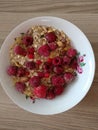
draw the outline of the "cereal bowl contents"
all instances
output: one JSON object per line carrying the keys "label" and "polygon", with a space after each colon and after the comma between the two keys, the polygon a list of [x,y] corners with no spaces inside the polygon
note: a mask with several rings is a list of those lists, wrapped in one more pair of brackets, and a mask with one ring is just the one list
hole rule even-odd
{"label": "cereal bowl contents", "polygon": [[5,40],[0,50],[0,82],[3,88],[7,95],[11,98],[14,103],[23,109],[33,113],[44,115],[50,115],[60,113],[66,111],[70,109],[80,102],[85,96],[90,88],[91,84],[93,80],[95,68],[95,61],[93,51],[89,41],[80,29],[71,23],[66,20],[59,18],[47,16],[41,17],[33,18],[22,23],[12,30]]}
{"label": "cereal bowl contents", "polygon": [[28,97],[34,100],[38,98],[53,99],[57,96],[62,94],[64,90],[67,86],[69,84],[76,78],[76,72],[78,64],[77,55],[77,50],[73,48],[73,47],[70,40],[66,34],[62,31],[50,26],[48,26],[36,25],[28,29],[26,33],[21,33],[20,36],[15,38],[15,40],[10,49],[9,56],[10,54],[10,65],[7,69],[7,74],[12,77],[16,90],[20,92],[21,93],[26,95],[26,99]]}

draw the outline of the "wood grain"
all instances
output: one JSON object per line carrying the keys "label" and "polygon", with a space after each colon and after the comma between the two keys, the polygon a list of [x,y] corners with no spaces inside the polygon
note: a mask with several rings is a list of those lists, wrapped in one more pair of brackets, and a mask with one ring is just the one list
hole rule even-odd
{"label": "wood grain", "polygon": [[76,106],[72,109],[66,112],[59,114],[51,116],[42,116],[34,114],[32,114],[21,109],[12,102],[5,93],[1,86],[0,87],[0,130],[53,130],[98,130],[98,77],[98,70],[97,66],[98,62],[98,13],[98,0],[57,0],[51,1],[53,0],[39,0],[41,1],[33,0],[0,0],[0,46],[1,46],[4,40],[11,30],[17,25],[27,19],[38,16],[55,16],[63,18],[68,20],[72,22],[78,26],[87,36],[90,41],[94,51],[96,60],[96,71],[94,81],[90,90],[85,98]]}

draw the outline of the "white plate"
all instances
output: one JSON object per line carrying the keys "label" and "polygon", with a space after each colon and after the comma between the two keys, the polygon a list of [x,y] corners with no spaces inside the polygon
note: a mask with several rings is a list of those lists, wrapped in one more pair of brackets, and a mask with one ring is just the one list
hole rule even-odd
{"label": "white plate", "polygon": [[[22,23],[12,30],[12,32],[8,35],[3,44],[0,51],[0,81],[2,86],[7,94],[13,101],[16,104],[22,108],[33,113],[41,114],[44,115],[48,115],[60,113],[66,111],[71,108],[73,107],[80,102],[87,93],[90,88],[92,82],[94,77],[95,67],[95,61],[93,51],[89,41],[80,29],[71,23],[66,20],[59,18],[46,16],[42,17],[39,17],[30,19]],[[52,100],[43,100],[45,99],[37,100],[34,104],[30,101],[32,100],[26,100],[24,95],[23,95],[19,93],[15,90],[14,85],[10,77],[6,73],[6,69],[9,64],[9,49],[11,45],[14,41],[14,38],[18,36],[20,33],[25,32],[26,32],[28,28],[32,27],[34,25],[38,25],[36,24],[42,25],[53,26],[58,29],[61,30],[63,30],[70,38],[74,47],[82,54],[80,55],[86,54],[85,58],[85,62],[86,64],[83,69],[83,73],[82,74],[78,74],[78,77],[76,81],[67,87],[67,88],[62,95]]]}

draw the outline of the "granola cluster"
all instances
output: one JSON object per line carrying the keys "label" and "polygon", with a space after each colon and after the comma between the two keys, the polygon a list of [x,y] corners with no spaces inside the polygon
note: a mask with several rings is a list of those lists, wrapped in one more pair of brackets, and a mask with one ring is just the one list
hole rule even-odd
{"label": "granola cluster", "polygon": [[25,97],[30,97],[31,99],[40,98],[52,99],[61,94],[64,90],[64,89],[67,85],[68,84],[75,79],[76,75],[77,62],[77,58],[76,57],[77,53],[76,49],[73,48],[68,37],[64,32],[54,28],[54,27],[43,26],[37,25],[38,26],[34,26],[31,28],[25,33],[21,33],[21,35],[20,36],[15,38],[15,42],[13,44],[10,49],[10,65],[7,69],[7,72],[9,76],[11,76],[15,84],[15,88],[21,93],[25,94],[27,96]]}

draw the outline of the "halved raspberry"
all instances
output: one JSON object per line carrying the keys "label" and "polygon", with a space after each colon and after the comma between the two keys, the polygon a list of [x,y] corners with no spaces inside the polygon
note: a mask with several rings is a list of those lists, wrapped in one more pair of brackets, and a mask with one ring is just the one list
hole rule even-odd
{"label": "halved raspberry", "polygon": [[58,56],[54,58],[53,57],[52,64],[56,66],[61,65],[62,65],[62,58]]}
{"label": "halved raspberry", "polygon": [[53,65],[52,67],[51,63],[45,62],[43,66],[43,68],[44,72],[48,72],[48,73],[52,71]]}
{"label": "halved raspberry", "polygon": [[75,77],[72,73],[68,72],[67,71],[64,75],[64,78],[66,83],[70,83]]}
{"label": "halved raspberry", "polygon": [[22,82],[16,82],[15,87],[17,90],[18,91],[22,93],[25,91],[26,85]]}
{"label": "halved raspberry", "polygon": [[44,72],[38,72],[38,76],[41,78],[45,77],[44,76]]}
{"label": "halved raspberry", "polygon": [[25,46],[27,47],[33,44],[33,37],[29,36],[24,36],[22,41]]}
{"label": "halved raspberry", "polygon": [[18,67],[17,75],[18,77],[22,77],[26,75],[26,69],[21,67],[19,69]]}
{"label": "halved raspberry", "polygon": [[10,65],[7,69],[7,74],[11,76],[16,76],[17,74],[18,67],[13,65]]}
{"label": "halved raspberry", "polygon": [[63,62],[66,66],[66,64],[69,65],[71,61],[71,57],[70,59],[69,57],[65,55],[63,58]]}
{"label": "halved raspberry", "polygon": [[29,82],[32,87],[36,87],[39,86],[41,81],[39,76],[33,76],[29,81]]}
{"label": "halved raspberry", "polygon": [[14,51],[17,55],[26,56],[26,50],[20,46],[18,44],[16,47],[15,45]]}
{"label": "halved raspberry", "polygon": [[32,61],[27,61],[25,64],[27,68],[31,70],[35,68],[35,63]]}
{"label": "halved raspberry", "polygon": [[76,49],[70,48],[67,52],[67,56],[69,56],[71,58],[75,57],[77,53]]}
{"label": "halved raspberry", "polygon": [[54,72],[58,74],[62,74],[64,70],[63,69],[61,66],[55,66],[53,70],[54,70]]}
{"label": "halved raspberry", "polygon": [[54,91],[52,90],[50,90],[47,92],[46,99],[54,99],[55,97]]}
{"label": "halved raspberry", "polygon": [[50,55],[50,49],[48,45],[46,44],[44,45],[43,45],[38,49],[38,53],[41,55],[46,57]]}
{"label": "halved raspberry", "polygon": [[60,86],[61,84],[61,86],[65,84],[65,81],[63,77],[62,76],[58,76],[56,75],[52,77],[52,81],[51,79],[53,85],[56,86]]}
{"label": "halved raspberry", "polygon": [[46,97],[47,87],[43,85],[41,85],[39,86],[33,89],[35,90],[33,92],[36,97],[41,98],[45,98]]}
{"label": "halved raspberry", "polygon": [[52,51],[56,49],[57,48],[57,44],[54,42],[52,42],[47,45],[51,48],[49,49],[52,50]]}
{"label": "halved raspberry", "polygon": [[63,90],[64,92],[64,87],[60,85],[56,87],[55,87],[54,91],[55,95],[59,95],[62,94]]}
{"label": "halved raspberry", "polygon": [[56,41],[56,37],[57,38],[54,32],[50,32],[46,34],[45,37],[49,43]]}

